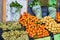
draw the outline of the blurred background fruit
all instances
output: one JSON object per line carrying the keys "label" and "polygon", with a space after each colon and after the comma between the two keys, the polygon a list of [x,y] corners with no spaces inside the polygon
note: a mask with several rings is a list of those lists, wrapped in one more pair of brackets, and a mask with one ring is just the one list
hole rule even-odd
{"label": "blurred background fruit", "polygon": [[56,21],[59,22],[60,22],[60,8],[57,8],[56,17]]}

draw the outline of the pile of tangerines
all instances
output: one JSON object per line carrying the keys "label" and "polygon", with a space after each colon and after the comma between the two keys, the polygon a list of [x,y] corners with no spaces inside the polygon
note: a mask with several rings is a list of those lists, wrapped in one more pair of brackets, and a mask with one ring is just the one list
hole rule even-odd
{"label": "pile of tangerines", "polygon": [[26,29],[27,34],[31,37],[35,38],[39,38],[47,36],[49,36],[49,34],[47,30],[45,30],[45,27],[40,20],[41,19],[36,18],[38,17],[33,16],[28,13],[24,12],[24,14],[20,16],[19,23],[21,23]]}

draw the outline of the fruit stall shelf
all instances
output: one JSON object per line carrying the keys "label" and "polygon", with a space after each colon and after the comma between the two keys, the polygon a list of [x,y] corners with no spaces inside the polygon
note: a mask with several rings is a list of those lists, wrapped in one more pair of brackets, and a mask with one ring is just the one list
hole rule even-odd
{"label": "fruit stall shelf", "polygon": [[[50,36],[41,38],[37,39],[34,39],[29,37],[29,40],[50,40]],[[60,39],[60,34],[55,34],[54,36],[54,40],[60,40],[59,37]],[[0,40],[4,40],[1,35],[2,35],[2,31],[3,32],[1,28],[0,30]]]}

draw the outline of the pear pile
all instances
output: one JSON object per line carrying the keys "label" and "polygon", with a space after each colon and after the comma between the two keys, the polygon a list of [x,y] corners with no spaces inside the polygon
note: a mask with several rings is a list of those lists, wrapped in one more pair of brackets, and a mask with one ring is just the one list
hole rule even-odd
{"label": "pear pile", "polygon": [[49,16],[47,16],[41,19],[41,20],[44,24],[45,22],[45,25],[47,29],[55,34],[60,33],[60,24],[57,23],[54,19]]}

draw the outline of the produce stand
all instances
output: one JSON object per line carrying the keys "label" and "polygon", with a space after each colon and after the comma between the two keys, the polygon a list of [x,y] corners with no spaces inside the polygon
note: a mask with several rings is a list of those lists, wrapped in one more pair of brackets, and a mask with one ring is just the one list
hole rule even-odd
{"label": "produce stand", "polygon": [[[60,40],[60,8],[59,10],[60,7],[55,5],[57,4],[58,6],[58,1],[54,0],[53,1],[51,0],[45,0],[47,1],[43,0],[37,0],[39,1],[35,0],[25,0],[21,1],[17,0],[16,2],[16,0],[8,2],[10,1],[6,0],[8,1],[4,0],[3,1],[3,5],[2,9],[3,7],[2,13],[3,11],[2,16],[2,22],[0,22],[0,40]],[[11,14],[8,14],[9,13]]]}

